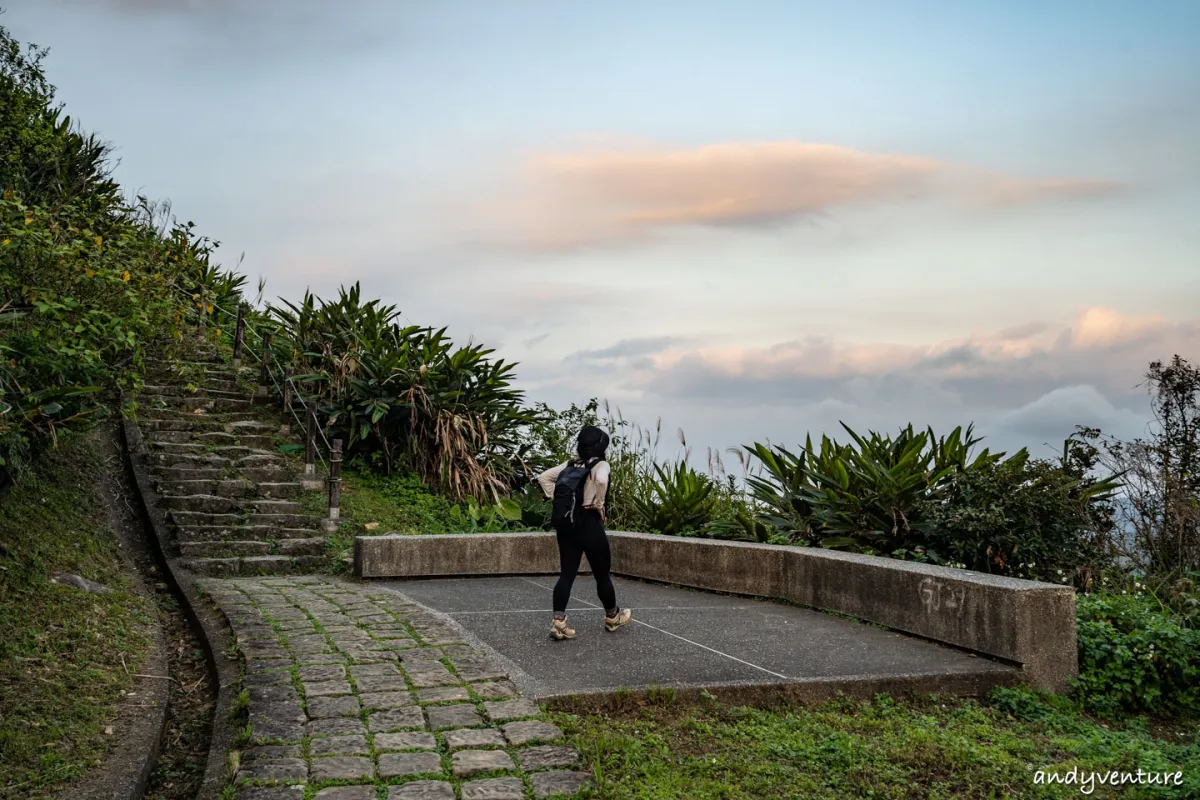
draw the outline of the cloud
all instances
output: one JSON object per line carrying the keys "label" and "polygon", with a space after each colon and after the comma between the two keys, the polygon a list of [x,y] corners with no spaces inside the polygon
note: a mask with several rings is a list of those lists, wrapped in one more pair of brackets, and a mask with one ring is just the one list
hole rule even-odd
{"label": "cloud", "polygon": [[624,339],[606,348],[578,351],[568,358],[583,361],[590,361],[622,359],[659,353],[683,340],[677,337],[667,336]]}
{"label": "cloud", "polygon": [[870,152],[835,145],[789,141],[717,144],[685,149],[648,148],[595,150],[573,154],[536,156],[526,161],[519,191],[506,186],[505,200],[478,210],[486,222],[529,247],[552,250],[576,248],[592,244],[637,241],[655,231],[678,226],[753,227],[817,216],[846,206],[919,201],[957,200],[977,206],[1006,207],[1111,193],[1118,185],[1110,181],[1066,178],[1019,178],[921,156]]}
{"label": "cloud", "polygon": [[757,348],[717,348],[677,351],[651,356],[649,368],[627,374],[626,387],[672,402],[698,396],[727,404],[780,405],[814,402],[833,397],[866,406],[924,400],[964,405],[979,409],[1010,410],[1032,402],[1047,392],[1064,386],[1086,385],[1127,406],[1144,393],[1137,387],[1150,360],[1200,352],[1200,320],[1173,324],[1159,317],[1123,315],[1110,309],[1090,308],[1079,313],[1071,326],[1058,328],[1038,323],[921,346],[884,343],[850,343],[814,338]]}

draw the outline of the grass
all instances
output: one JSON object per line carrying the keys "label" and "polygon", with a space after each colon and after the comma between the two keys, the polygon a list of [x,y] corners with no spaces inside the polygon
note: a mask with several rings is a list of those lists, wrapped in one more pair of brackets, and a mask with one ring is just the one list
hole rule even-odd
{"label": "grass", "polygon": [[1081,794],[1079,786],[1035,784],[1039,770],[1065,775],[1076,765],[1080,772],[1136,771],[1183,772],[1183,786],[1126,788],[1120,797],[1200,797],[1200,752],[1196,723],[1156,723],[1136,718],[1109,725],[1084,717],[1068,699],[1042,697],[1021,688],[996,691],[987,702],[922,699],[899,702],[883,696],[868,702],[841,700],[810,708],[786,707],[767,710],[741,707],[676,707],[671,697],[601,716],[558,713],[554,717],[595,770],[598,781],[588,796],[610,800],[757,800],[761,798],[889,798],[1050,798],[1119,796],[1110,788],[1096,785],[1091,795]]}
{"label": "grass", "polygon": [[[80,433],[64,440],[59,450],[44,454],[26,477],[0,500],[0,798],[40,798],[52,786],[73,780],[99,762],[111,740],[103,731],[123,690],[129,688],[148,640],[149,607],[145,600],[128,592],[117,542],[98,489],[106,468],[99,438]],[[49,575],[69,571],[114,588],[113,594],[98,595],[50,582]]]}

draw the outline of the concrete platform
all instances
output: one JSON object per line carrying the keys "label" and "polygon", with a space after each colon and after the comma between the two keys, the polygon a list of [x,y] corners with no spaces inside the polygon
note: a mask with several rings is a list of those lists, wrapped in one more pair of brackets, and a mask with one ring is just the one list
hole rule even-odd
{"label": "concrete platform", "polygon": [[578,695],[608,696],[620,689],[644,689],[654,686],[696,690],[720,690],[730,699],[750,703],[782,696],[795,700],[821,700],[841,691],[854,695],[912,691],[948,694],[981,694],[994,686],[1016,683],[1020,674],[1014,667],[890,631],[790,605],[672,587],[626,579],[615,579],[620,604],[634,610],[633,625],[612,634],[602,630],[603,615],[590,574],[578,577],[568,613],[576,639],[559,643],[548,638],[553,577],[514,577],[396,580],[377,583],[447,616],[463,628],[469,643],[495,652],[524,696],[542,700]]}

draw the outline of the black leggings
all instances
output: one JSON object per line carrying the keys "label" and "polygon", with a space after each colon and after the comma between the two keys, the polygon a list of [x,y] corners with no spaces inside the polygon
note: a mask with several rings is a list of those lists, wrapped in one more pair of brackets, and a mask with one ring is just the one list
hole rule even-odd
{"label": "black leggings", "polygon": [[609,545],[602,521],[598,512],[590,509],[577,510],[574,525],[568,525],[557,530],[557,539],[560,555],[560,576],[553,590],[553,609],[555,614],[564,614],[569,601],[572,586],[579,569],[582,555],[586,554],[596,582],[598,596],[606,612],[617,608],[615,590],[610,576],[611,558]]}

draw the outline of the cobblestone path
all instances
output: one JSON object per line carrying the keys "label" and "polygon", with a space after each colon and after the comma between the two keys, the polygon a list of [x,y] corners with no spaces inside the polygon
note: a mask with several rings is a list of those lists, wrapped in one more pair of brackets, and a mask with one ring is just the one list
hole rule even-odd
{"label": "cobblestone path", "polygon": [[221,609],[231,625],[244,658],[248,727],[241,735],[236,798],[242,800],[521,800],[574,795],[586,782],[589,774],[580,770],[577,751],[561,744],[562,731],[544,720],[537,704],[520,697],[503,671],[478,650],[460,642],[460,635],[440,618],[398,594],[352,582],[313,576],[201,579],[202,591]]}

